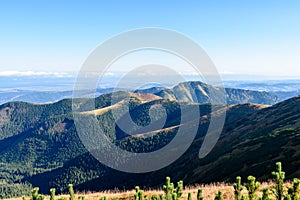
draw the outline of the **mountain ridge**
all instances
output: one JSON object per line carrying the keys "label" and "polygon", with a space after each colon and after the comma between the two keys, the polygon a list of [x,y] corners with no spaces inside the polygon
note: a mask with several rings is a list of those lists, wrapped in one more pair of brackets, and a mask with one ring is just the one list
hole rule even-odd
{"label": "mountain ridge", "polygon": [[[174,100],[179,100],[190,101],[198,103],[208,103],[212,100],[209,96],[209,91],[216,94],[220,93],[221,89],[218,87],[211,86],[199,81],[189,81],[180,83],[171,88],[159,87],[154,87],[146,89],[139,89],[131,92],[140,93],[148,93],[156,95],[162,98]],[[226,94],[219,94],[221,95],[225,95],[228,104],[247,103],[255,103],[272,105],[287,98],[279,92],[279,96],[275,93],[266,92],[251,90],[228,88],[224,88]],[[65,91],[55,92],[51,91],[47,92],[48,91],[43,92],[39,91],[35,92],[31,91],[20,91],[22,94],[16,96],[14,91],[12,94],[6,94],[9,96],[5,98],[5,93],[0,93],[0,95],[4,95],[3,99],[7,100],[0,101],[4,105],[9,99],[12,101],[19,102],[19,101],[32,103],[37,104],[53,103],[58,102],[64,99],[72,98],[73,91]],[[111,93],[115,91],[131,91],[127,89],[117,88],[108,88],[106,89],[102,88],[96,90],[94,94],[88,93],[85,94],[85,97],[89,97],[98,96]],[[293,94],[289,94],[290,97]]]}
{"label": "mountain ridge", "polygon": [[[285,162],[287,177],[300,176],[299,165],[300,155],[296,153],[300,148],[300,116],[299,111],[300,96],[269,106],[254,104],[227,105],[227,115],[224,128],[218,143],[209,155],[203,159],[198,160],[198,153],[210,122],[211,104],[200,104],[192,102],[184,102],[191,109],[199,109],[201,114],[198,124],[194,122],[186,126],[199,126],[197,136],[189,149],[185,152],[181,158],[166,168],[151,173],[141,174],[133,174],[123,173],[104,166],[88,153],[77,135],[72,112],[72,99],[67,99],[51,104],[37,105],[21,102],[6,103],[0,106],[0,177],[6,184],[29,183],[35,186],[39,186],[42,192],[47,192],[50,187],[56,187],[59,192],[64,192],[68,183],[73,183],[77,190],[102,190],[114,188],[130,188],[137,184],[144,186],[155,187],[162,183],[165,176],[169,175],[175,180],[183,179],[187,184],[206,183],[213,181],[233,181],[236,175],[244,176],[250,173],[262,179],[268,179],[264,175],[264,171],[270,171],[274,163],[289,155]],[[169,117],[163,129],[155,130],[150,135],[125,136],[120,127],[114,125],[112,120],[111,109],[96,116],[101,126],[116,145],[128,151],[139,152],[148,152],[158,149],[167,144],[176,135],[177,127],[180,123],[180,104],[184,103],[177,100],[162,99],[156,95],[141,96],[125,91],[112,94],[101,95],[95,99],[95,109],[104,109],[112,105],[112,97],[115,102],[127,99],[131,106],[130,113],[134,121],[141,125],[147,125],[150,119],[147,113],[152,105],[159,105],[165,108]],[[159,110],[154,110],[157,114],[155,120],[160,120],[162,116]],[[216,110],[223,113],[221,104]],[[269,159],[263,162],[263,157]],[[256,158],[260,154],[262,158]]]}
{"label": "mountain ridge", "polygon": [[221,99],[223,94],[226,98],[227,104],[250,103],[265,104],[272,105],[279,102],[280,98],[273,94],[266,92],[239,89],[229,88],[224,88],[224,94],[221,88],[208,85],[202,82],[198,81],[190,81],[181,83],[180,83],[172,88],[155,87],[147,89],[141,90],[137,90],[134,92],[141,93],[152,93],[165,99],[180,100],[194,102],[202,104],[205,103],[215,103],[210,101],[219,98],[217,97],[212,99],[210,96],[210,92],[221,96]]}

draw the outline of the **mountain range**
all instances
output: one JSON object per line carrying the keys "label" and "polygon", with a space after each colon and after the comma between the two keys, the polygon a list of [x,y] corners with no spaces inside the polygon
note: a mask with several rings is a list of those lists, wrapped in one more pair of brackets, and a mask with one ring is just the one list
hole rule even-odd
{"label": "mountain range", "polygon": [[[31,186],[38,186],[42,192],[48,192],[51,187],[56,187],[58,192],[66,192],[68,183],[73,183],[76,190],[89,190],[93,191],[118,188],[120,189],[131,188],[138,184],[144,187],[158,187],[163,183],[166,176],[170,176],[174,181],[182,179],[186,184],[205,183],[220,181],[232,182],[238,174],[244,179],[250,174],[256,176],[261,180],[268,180],[270,177],[268,172],[273,170],[274,162],[283,161],[287,178],[300,176],[300,106],[300,97],[296,97],[280,102],[277,96],[264,92],[259,92],[237,89],[225,89],[228,105],[215,105],[214,112],[210,101],[209,91],[219,89],[200,82],[186,82],[169,89],[163,88],[153,88],[132,92],[122,91],[101,95],[95,99],[95,109],[82,113],[96,116],[100,126],[104,129],[107,136],[114,144],[128,151],[140,153],[151,152],[161,148],[169,143],[177,134],[178,126],[185,126],[187,135],[196,126],[198,131],[192,144],[182,156],[168,167],[152,172],[137,174],[121,172],[108,167],[97,161],[86,149],[77,134],[72,111],[72,99],[67,99],[54,103],[39,105],[21,102],[10,102],[0,106],[0,186],[14,192],[18,195],[28,192]],[[134,135],[128,135],[113,122],[113,111],[119,112],[126,105],[130,105],[130,114],[134,122],[142,126],[147,126],[152,120],[159,121],[163,119],[163,113],[158,106],[165,108],[167,116],[164,126],[159,129],[153,128],[147,131],[133,130]],[[212,117],[221,117],[226,110],[226,118],[222,133],[215,147],[206,157],[199,159],[199,152]],[[180,104],[191,110],[199,109],[200,117],[185,124],[181,124],[181,115]],[[155,114],[155,118],[149,118],[149,108]],[[120,116],[119,120],[123,120],[124,116]]]}
{"label": "mountain range", "polygon": [[[73,94],[72,88],[75,80],[71,79],[62,80],[49,78],[49,81],[38,79],[34,81],[32,87],[29,83],[31,79],[20,80],[16,78],[8,79],[4,79],[0,77],[1,86],[0,91],[0,104],[15,101],[21,101],[40,104],[47,103],[53,103],[68,98],[72,98]],[[272,104],[300,95],[299,86],[299,81],[270,81],[254,83],[250,82],[234,81],[223,81],[228,95],[237,94],[237,98],[242,97],[236,100],[234,96],[228,97],[229,103],[253,102],[267,104]],[[148,89],[140,89],[136,92],[147,93],[145,92],[157,93],[161,91],[159,95],[170,98],[177,98],[173,96],[185,92],[183,90],[188,93],[194,87],[198,87],[205,89],[212,88],[216,89],[218,87],[209,87],[203,83],[194,81],[194,86],[192,84],[182,83],[177,85],[172,88],[168,87],[157,87],[149,85]],[[93,93],[87,93],[86,96],[97,96],[119,90],[133,91],[132,89],[126,88],[113,88],[109,82],[105,85],[103,85]],[[184,99],[190,99],[187,95]],[[18,87],[18,85],[23,85],[23,87]],[[255,97],[258,99],[250,99]]]}
{"label": "mountain range", "polygon": [[225,88],[223,93],[219,87],[214,87],[198,81],[193,81],[187,82],[180,83],[172,88],[155,87],[147,89],[141,90],[137,90],[134,92],[141,93],[151,93],[166,99],[184,101],[194,102],[202,104],[206,103],[210,103],[216,99],[220,98],[217,96],[212,99],[212,92],[214,95],[225,95],[227,104],[255,103],[259,104],[263,104],[272,105],[279,102],[281,99],[274,94],[266,92],[238,89],[229,88]]}

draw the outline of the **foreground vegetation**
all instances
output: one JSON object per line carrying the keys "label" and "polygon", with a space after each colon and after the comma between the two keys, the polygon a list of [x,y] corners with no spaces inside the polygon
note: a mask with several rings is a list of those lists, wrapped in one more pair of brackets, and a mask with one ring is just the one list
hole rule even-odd
{"label": "foreground vegetation", "polygon": [[23,200],[44,200],[48,199],[53,200],[97,200],[126,200],[124,199],[133,200],[179,200],[183,199],[192,200],[192,199],[203,200],[209,199],[216,200],[260,200],[300,200],[300,179],[295,178],[292,183],[285,183],[285,173],[282,169],[281,162],[276,162],[276,170],[272,172],[273,182],[269,183],[259,183],[254,176],[249,176],[244,184],[242,182],[242,178],[238,176],[235,183],[231,186],[222,184],[218,185],[200,186],[196,188],[184,188],[183,181],[179,181],[176,185],[170,181],[170,177],[166,177],[166,181],[161,190],[144,191],[138,186],[136,186],[134,191],[108,193],[110,192],[90,194],[81,195],[75,194],[72,183],[68,185],[69,193],[68,195],[61,195],[56,197],[55,194],[56,190],[54,188],[50,189],[50,196],[39,194],[39,188],[34,188],[31,192],[31,197],[22,197]]}

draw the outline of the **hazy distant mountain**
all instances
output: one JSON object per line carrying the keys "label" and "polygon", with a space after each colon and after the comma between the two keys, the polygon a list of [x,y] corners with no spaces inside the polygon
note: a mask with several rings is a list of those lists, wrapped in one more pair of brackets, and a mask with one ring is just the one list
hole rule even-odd
{"label": "hazy distant mountain", "polygon": [[[166,99],[175,100],[179,100],[195,102],[200,103],[219,103],[214,101],[219,98],[217,96],[213,99],[209,93],[212,92],[216,95],[220,95],[220,89],[217,87],[210,86],[204,83],[197,81],[193,82],[187,82],[181,83],[172,88],[157,87],[153,87],[148,89],[137,90],[136,93],[151,93],[159,96]],[[8,90],[0,90],[0,104],[8,102],[16,101],[20,101],[32,103],[51,103],[59,101],[66,98],[72,98],[73,91],[43,91],[25,90],[12,89]],[[272,93],[249,90],[225,88],[226,95],[226,99],[228,104],[248,103],[253,103],[273,105],[273,104],[277,103],[283,99],[287,99],[287,97],[292,97],[297,94],[291,92],[287,93],[279,92],[275,94]],[[93,93],[87,93],[85,97],[91,97],[109,93],[114,91],[123,90],[128,90],[123,88],[99,88]]]}
{"label": "hazy distant mountain", "polygon": [[[76,78],[75,74],[65,74],[67,77],[43,76],[40,77],[36,76],[27,76],[23,77],[17,76],[0,77],[0,104],[13,101],[23,101],[33,103],[43,103],[56,102],[63,99],[72,97],[72,92]],[[228,80],[224,80],[223,82],[226,88],[231,88],[254,91],[266,92],[277,95],[281,102],[282,101],[296,96],[300,94],[300,80],[267,80],[263,81],[262,77],[256,81],[244,81],[240,79],[244,76],[240,76],[231,77],[232,81]],[[121,76],[111,77],[104,77],[95,96],[112,92],[118,81]],[[164,89],[166,93],[169,91],[161,87],[154,87],[158,84],[150,84],[145,87],[153,87],[151,93],[156,93]],[[249,102],[253,102],[251,98],[252,94],[247,94],[238,101],[248,102],[247,100],[249,97]],[[197,77],[188,76],[184,78],[188,81],[193,80],[198,80]],[[145,88],[144,83],[137,83],[137,85],[141,85]],[[121,90],[129,90],[129,88],[121,88]],[[249,75],[246,80],[251,78]],[[167,86],[164,87],[171,89]],[[170,96],[168,94],[163,95]]]}
{"label": "hazy distant mountain", "polygon": [[300,80],[294,79],[296,80],[290,79],[292,80],[276,80],[256,81],[257,82],[251,81],[224,81],[224,85],[227,87],[232,88],[244,89],[247,90],[264,91],[275,94],[282,100],[285,100],[300,95]]}
{"label": "hazy distant mountain", "polygon": [[[110,169],[97,161],[87,152],[76,134],[72,113],[71,100],[64,100],[53,104],[37,105],[17,102],[4,104],[0,108],[0,180],[10,186],[14,183],[27,182],[40,187],[42,192],[48,192],[49,187],[55,187],[60,191],[66,191],[68,183],[73,183],[77,189],[88,190],[111,189],[116,187],[125,188],[131,188],[137,184],[143,186],[154,186],[162,183],[165,176],[169,175],[175,180],[183,179],[187,184],[198,182],[223,181],[233,181],[236,175],[244,176],[251,174],[265,179],[273,168],[275,161],[283,161],[287,177],[296,177],[300,175],[300,155],[298,154],[300,145],[300,106],[300,96],[280,103],[270,107],[254,104],[232,105],[228,106],[226,121],[222,134],[216,146],[210,154],[202,160],[198,159],[198,154],[212,114],[218,116],[223,110],[213,113],[209,104],[201,105],[189,102],[185,103],[188,109],[200,109],[201,113],[200,124],[196,120],[182,126],[190,127],[199,125],[197,136],[192,145],[182,157],[170,166],[155,172],[143,174],[129,174]],[[111,105],[111,94],[102,95],[96,99],[96,109],[82,114],[92,114],[97,116],[100,126],[107,130],[106,134],[120,147],[132,152],[148,152],[160,148],[168,143],[174,136],[180,123],[180,108],[177,100],[166,100],[156,95],[117,92],[113,95],[120,100],[119,105],[129,103],[133,120],[141,125],[147,125],[150,119],[148,113],[151,105],[161,105],[166,109],[168,117],[163,129],[155,130],[149,130],[133,136],[124,135],[121,129],[113,123],[111,110],[121,107]],[[160,111],[155,109],[155,120],[159,121],[162,117]],[[189,130],[184,134],[190,134]]]}
{"label": "hazy distant mountain", "polygon": [[280,98],[280,99],[285,100],[286,100],[293,97],[298,96],[300,95],[300,89],[292,91],[282,91],[272,92]]}
{"label": "hazy distant mountain", "polygon": [[[210,92],[212,92],[216,95],[222,95],[219,88],[211,86],[201,82],[193,82],[187,82],[181,83],[170,89],[166,88],[158,87],[142,90],[137,90],[136,93],[152,93],[161,97],[165,99],[176,100],[180,100],[194,102],[203,104],[204,103],[216,103],[212,100]],[[227,104],[253,103],[261,104],[265,104],[272,105],[279,102],[281,100],[277,95],[266,92],[253,91],[249,90],[237,89],[229,88],[225,88],[225,93]],[[213,98],[218,100],[218,97]]]}
{"label": "hazy distant mountain", "polygon": [[62,91],[58,92],[50,91],[35,91],[19,90],[15,90],[13,91],[4,91],[0,92],[0,104],[6,103],[7,102],[20,101],[32,103],[47,103],[56,102],[65,98],[69,98],[72,97],[72,91]]}
{"label": "hazy distant mountain", "polygon": [[[19,101],[38,104],[49,103],[53,103],[68,98],[72,98],[73,94],[73,91],[42,91],[22,90],[18,90],[14,89],[12,90],[6,90],[0,91],[0,105],[9,102],[15,102]],[[100,88],[95,91],[95,93],[88,93],[87,92],[86,97],[93,97],[112,92],[119,89],[109,88]]]}

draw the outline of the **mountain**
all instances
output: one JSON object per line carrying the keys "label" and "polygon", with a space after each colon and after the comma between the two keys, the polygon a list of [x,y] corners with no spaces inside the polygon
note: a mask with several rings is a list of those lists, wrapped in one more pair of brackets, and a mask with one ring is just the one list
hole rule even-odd
{"label": "mountain", "polygon": [[280,91],[272,92],[280,98],[280,99],[285,100],[295,97],[300,95],[300,90],[298,89],[299,90],[287,91]]}
{"label": "mountain", "polygon": [[[56,187],[59,193],[67,190],[67,183],[73,183],[78,190],[100,190],[118,188],[132,188],[137,184],[143,186],[159,186],[164,180],[165,176],[170,176],[175,180],[183,179],[187,184],[200,183],[215,181],[233,181],[236,175],[244,176],[251,174],[256,176],[263,180],[270,178],[267,172],[271,171],[275,161],[283,161],[287,178],[300,176],[300,153],[300,126],[299,122],[300,118],[300,97],[293,98],[283,102],[270,106],[254,104],[227,105],[226,119],[222,134],[213,150],[203,160],[197,157],[212,115],[218,117],[224,110],[224,105],[216,106],[216,111],[211,113],[211,104],[199,104],[189,101],[182,102],[175,99],[164,99],[159,94],[142,94],[123,91],[102,95],[95,99],[95,109],[80,114],[96,115],[100,127],[106,130],[105,134],[118,146],[128,151],[137,152],[149,152],[159,149],[167,144],[175,137],[179,125],[187,127],[185,134],[190,134],[195,126],[199,126],[195,140],[185,153],[175,162],[169,166],[158,171],[140,174],[134,174],[116,171],[98,162],[86,149],[77,135],[72,112],[72,100],[68,99],[51,104],[37,105],[20,102],[7,103],[0,106],[0,185],[14,191],[18,194],[29,191],[29,185],[39,186],[42,192],[48,192],[50,187]],[[167,116],[164,126],[158,130],[155,126],[149,129],[132,129],[133,136],[126,134],[121,127],[116,126],[112,117],[112,112],[123,113],[123,107],[130,105],[130,114],[134,122],[142,127],[148,125],[151,121],[160,122],[165,117],[160,107],[165,108]],[[199,108],[201,114],[199,119],[194,119],[185,124],[181,124],[181,104],[191,111]],[[200,87],[205,91],[205,85],[195,83],[191,84],[185,83],[177,87],[174,91],[182,91],[181,100],[188,97],[188,90],[191,86]],[[229,97],[237,96],[242,97],[239,90],[225,90],[238,93],[229,95]],[[151,119],[148,114],[150,108],[156,117]],[[122,121],[125,116],[121,115],[118,120]]]}
{"label": "mountain", "polygon": [[[218,100],[218,95],[222,95],[220,88],[211,86],[198,81],[194,81],[181,83],[171,88],[157,87],[153,87],[146,89],[140,89],[135,91],[138,93],[149,93],[154,94],[166,99],[190,101],[200,103],[208,103],[213,100],[214,101]],[[60,90],[66,88],[63,86],[57,85],[54,92],[50,87],[47,91],[40,91],[39,88],[35,89],[36,86],[32,88],[24,87],[28,89],[0,89],[0,104],[19,101],[42,104],[45,103],[53,103],[68,98],[72,98],[73,92],[72,90]],[[268,92],[256,91],[254,86],[249,88],[253,90],[242,89],[225,88],[225,95],[228,104],[249,103],[253,103],[273,105],[274,104],[300,94],[299,91],[278,91],[274,92],[272,91]],[[99,88],[93,93],[87,93],[85,97],[92,97],[110,93],[116,91],[129,90],[131,89],[119,88],[111,88]],[[213,99],[210,93],[217,94],[217,96]],[[260,88],[260,84],[256,86],[258,91]],[[67,82],[64,84],[68,85],[71,83]],[[72,86],[68,86],[69,89]]]}
{"label": "mountain", "polygon": [[293,97],[300,95],[300,89],[299,91],[300,85],[300,80],[295,79],[292,79],[288,80],[275,80],[255,81],[228,81],[224,80],[223,82],[225,86],[226,87],[231,88],[235,88],[247,90],[261,91],[265,91],[270,93],[275,94],[282,100],[286,100]]}
{"label": "mountain", "polygon": [[[165,99],[185,101],[194,102],[202,104],[207,103],[215,103],[223,94],[226,98],[227,104],[236,104],[251,103],[272,105],[279,102],[281,99],[276,95],[271,93],[248,90],[229,88],[225,88],[224,94],[220,88],[208,85],[204,83],[197,81],[192,81],[190,82],[184,82],[177,85],[172,88],[155,87],[147,89],[134,91],[140,93],[152,93]],[[211,98],[213,94],[214,98]]]}
{"label": "mountain", "polygon": [[[30,90],[8,89],[0,91],[0,104],[3,104],[9,102],[15,102],[19,101],[31,103],[40,104],[50,103],[57,102],[64,99],[71,98],[72,98],[73,94],[73,91],[69,90],[63,91],[46,91]],[[99,88],[94,92],[96,93],[86,93],[86,97],[99,96],[103,94],[111,93],[115,90],[120,90],[122,89],[106,88]]]}
{"label": "mountain", "polygon": [[300,126],[299,121],[300,117],[299,110],[300,97],[296,97],[267,108],[259,110],[246,117],[244,117],[234,123],[225,125],[223,132],[217,144],[211,153],[205,158],[191,163],[192,171],[186,175],[186,180],[193,183],[199,181],[208,182],[214,179],[214,177],[222,177],[222,181],[233,181],[235,176],[240,175],[245,179],[247,175],[251,174],[260,178],[260,180],[266,180],[272,177],[264,170],[273,170],[272,166],[275,162],[280,161],[284,163],[284,169],[288,178],[295,177],[299,177],[300,173],[299,167],[300,151]]}

